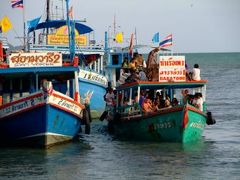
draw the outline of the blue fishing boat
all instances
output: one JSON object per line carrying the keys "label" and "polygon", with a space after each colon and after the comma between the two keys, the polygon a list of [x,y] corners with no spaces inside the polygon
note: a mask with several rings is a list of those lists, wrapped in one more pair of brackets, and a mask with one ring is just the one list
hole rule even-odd
{"label": "blue fishing boat", "polygon": [[13,53],[9,56],[7,65],[3,68],[0,68],[0,74],[1,78],[0,82],[1,86],[0,93],[1,98],[0,107],[0,139],[1,143],[8,144],[27,145],[45,147],[70,140],[77,136],[78,133],[83,122],[83,111],[85,106],[81,104],[76,95],[79,91],[78,86],[74,85],[68,89],[68,92],[72,92],[70,97],[67,92],[63,93],[55,90],[53,84],[56,82],[66,83],[72,79],[76,81],[77,77],[78,67],[62,65],[62,58],[61,53],[54,53]]}
{"label": "blue fishing boat", "polygon": [[[90,106],[92,118],[98,118],[105,109],[105,103],[103,97],[106,92],[106,88],[108,84],[108,80],[105,74],[104,49],[102,45],[97,44],[94,38],[94,33],[92,28],[84,24],[85,20],[76,20],[70,19],[71,23],[74,24],[75,48],[75,55],[79,60],[78,68],[79,66],[78,78],[80,86],[80,93],[82,96],[88,92],[92,94]],[[36,26],[29,28],[28,35],[33,34],[31,43],[29,41],[29,50],[37,52],[61,52],[64,59],[69,59],[70,56],[69,51],[69,46],[67,45],[69,37],[68,37],[66,20],[59,19],[55,16],[51,17],[50,7],[47,7],[47,16],[46,21],[38,23]],[[50,6],[49,0],[47,5]]]}
{"label": "blue fishing boat", "polygon": [[[48,147],[52,145],[68,141],[72,139],[78,135],[81,125],[86,124],[86,129],[89,133],[89,113],[85,110],[89,110],[88,106],[84,106],[79,95],[78,74],[78,62],[76,58],[74,59],[75,46],[74,41],[74,28],[67,15],[67,24],[69,32],[69,41],[70,59],[63,59],[61,52],[20,52],[10,53],[6,61],[3,57],[6,56],[1,49],[0,54],[1,60],[0,77],[0,101],[0,142],[3,144],[28,145],[42,147]],[[89,94],[87,93],[83,103],[87,103],[91,100]],[[57,84],[66,84],[66,90]],[[68,0],[66,0],[66,6],[68,10]]]}

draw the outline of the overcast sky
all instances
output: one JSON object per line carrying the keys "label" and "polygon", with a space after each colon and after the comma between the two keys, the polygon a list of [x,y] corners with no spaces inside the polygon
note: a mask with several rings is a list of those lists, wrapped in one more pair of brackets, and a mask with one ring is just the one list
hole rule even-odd
{"label": "overcast sky", "polygon": [[[87,18],[87,24],[95,30],[95,37],[98,42],[104,41],[104,31],[108,31],[108,27],[113,25],[114,13],[116,16],[116,22],[119,30],[123,31],[125,36],[129,37],[131,33],[137,30],[137,38],[139,44],[150,44],[154,33],[160,32],[160,41],[169,34],[173,34],[174,51],[179,52],[240,52],[240,0],[70,0],[70,5],[74,5],[73,9],[75,19]],[[8,37],[8,41],[15,45],[20,45],[19,39],[16,39],[16,33],[21,37],[23,33],[23,25],[22,10],[11,8],[10,0],[1,0],[0,11],[0,19],[6,14],[10,19],[15,29],[3,34]],[[45,10],[46,0],[25,0],[25,19],[29,20],[45,14]]]}

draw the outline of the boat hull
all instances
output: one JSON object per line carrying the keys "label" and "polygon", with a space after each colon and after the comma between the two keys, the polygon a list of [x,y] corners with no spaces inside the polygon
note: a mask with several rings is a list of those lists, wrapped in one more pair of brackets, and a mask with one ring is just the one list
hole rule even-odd
{"label": "boat hull", "polygon": [[106,77],[97,73],[92,72],[84,70],[80,70],[79,75],[79,87],[80,93],[84,98],[84,95],[88,92],[93,92],[90,102],[91,115],[93,119],[95,119],[99,118],[104,111],[105,110],[106,102],[105,102],[103,97],[106,92],[107,82],[107,81]]}
{"label": "boat hull", "polygon": [[206,123],[206,116],[202,113],[198,111],[194,110],[194,108],[188,108],[187,110],[182,107],[173,108],[166,110],[162,110],[161,112],[140,116],[142,115],[137,115],[132,118],[122,118],[117,121],[110,122],[109,125],[113,127],[113,131],[116,136],[120,138],[133,139],[148,141],[169,142],[180,142],[184,143],[196,141],[200,139],[204,128]]}
{"label": "boat hull", "polygon": [[41,92],[42,91],[35,93],[6,104],[0,107],[0,140],[1,144],[27,145],[41,147],[47,147],[56,144],[71,140],[77,135],[80,129],[83,116],[82,115],[83,106],[67,96],[55,91],[49,93]]}
{"label": "boat hull", "polygon": [[80,120],[77,119],[76,116],[69,113],[58,108],[54,107],[49,104],[44,104],[39,107],[8,117],[1,119],[0,124],[0,140],[5,144],[27,145],[41,147],[45,147],[60,143],[71,140],[73,138],[78,134],[81,125]]}

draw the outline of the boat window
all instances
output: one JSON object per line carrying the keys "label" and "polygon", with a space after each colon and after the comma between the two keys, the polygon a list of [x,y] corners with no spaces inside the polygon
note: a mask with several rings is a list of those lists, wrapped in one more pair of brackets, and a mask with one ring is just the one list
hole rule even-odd
{"label": "boat window", "polygon": [[117,55],[112,55],[112,65],[118,65],[119,63],[119,56]]}

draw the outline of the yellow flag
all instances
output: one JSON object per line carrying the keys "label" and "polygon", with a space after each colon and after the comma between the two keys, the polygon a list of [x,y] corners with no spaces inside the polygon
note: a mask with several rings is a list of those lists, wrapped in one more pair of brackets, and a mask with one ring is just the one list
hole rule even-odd
{"label": "yellow flag", "polygon": [[12,24],[7,16],[4,16],[2,20],[1,21],[2,32],[6,32],[11,29],[12,29]]}
{"label": "yellow flag", "polygon": [[119,33],[117,33],[115,39],[117,43],[122,43],[123,41],[123,33],[121,32]]}

